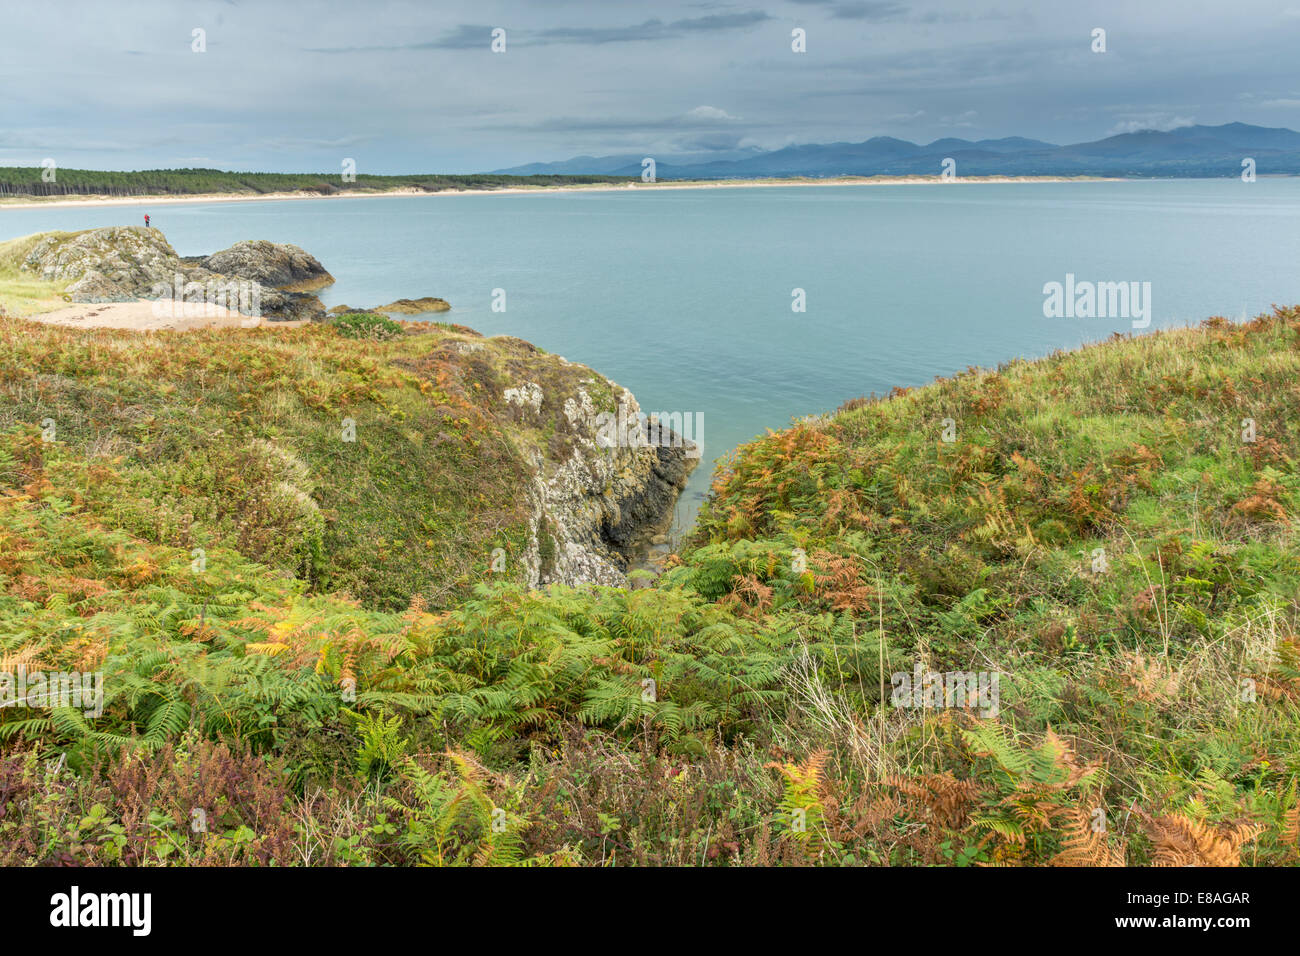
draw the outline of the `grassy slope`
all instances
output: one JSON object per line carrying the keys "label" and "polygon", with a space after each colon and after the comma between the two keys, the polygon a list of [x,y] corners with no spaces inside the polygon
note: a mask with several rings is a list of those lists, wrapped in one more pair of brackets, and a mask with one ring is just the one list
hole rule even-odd
{"label": "grassy slope", "polygon": [[[154,542],[183,549],[231,547],[279,572],[296,575],[317,591],[345,591],[369,607],[404,608],[416,593],[433,607],[448,604],[486,576],[494,547],[507,552],[507,577],[518,577],[527,536],[530,449],[563,453],[555,429],[534,434],[511,418],[500,393],[523,378],[547,386],[592,377],[582,366],[567,366],[515,339],[486,340],[459,327],[426,325],[421,332],[382,342],[352,340],[325,326],[151,335],[58,328],[2,319],[0,427],[54,421],[59,443],[114,473],[111,481],[83,492],[104,521]],[[588,386],[597,400],[614,401],[601,379]],[[355,421],[355,442],[344,441],[345,418]]]}
{"label": "grassy slope", "polygon": [[[395,356],[365,357],[321,329],[190,336],[185,355],[158,340],[0,327],[28,376],[8,372],[0,513],[0,654],[30,663],[104,668],[110,693],[106,715],[89,727],[69,712],[0,711],[0,732],[15,750],[0,772],[38,793],[43,755],[62,749],[81,774],[62,794],[67,833],[30,805],[0,822],[11,859],[255,862],[633,862],[650,863],[1291,862],[1296,856],[1297,711],[1295,473],[1299,312],[1290,309],[1240,328],[1221,321],[945,380],[757,440],[720,474],[693,543],[656,589],[529,592],[484,584],[471,600],[436,614],[419,598],[405,614],[366,608],[280,576],[302,552],[284,547],[251,564],[235,528],[216,535],[205,572],[193,570],[187,543],[167,538],[169,500],[194,475],[249,474],[211,439],[219,428],[289,444],[317,481],[338,455],[327,434],[343,408],[364,407],[383,441],[364,447],[369,461],[328,480],[336,489],[403,482],[415,445]],[[889,707],[889,674],[920,664],[936,670],[997,670],[1002,676],[999,716]],[[224,796],[207,835],[186,828],[193,806],[214,804],[186,783],[203,767]],[[145,800],[163,823],[139,832],[139,759],[161,768],[165,784]],[[353,585],[371,568],[409,563],[410,549],[370,562],[378,543],[358,538]],[[67,442],[43,443],[29,423],[48,408],[70,422]],[[92,754],[121,746],[105,771],[91,772]],[[387,504],[413,514],[406,487]],[[1240,440],[1245,418],[1255,420],[1255,442]],[[355,523],[339,529],[341,547],[360,533]],[[942,441],[943,419],[953,419],[955,442]]]}
{"label": "grassy slope", "polygon": [[[32,315],[55,310],[68,306],[63,294],[67,283],[46,282],[32,277],[19,271],[19,266],[35,244],[50,233],[41,233],[33,235],[0,242],[0,309],[10,315]],[[73,233],[58,233],[70,237]]]}
{"label": "grassy slope", "polygon": [[[1297,413],[1297,312],[1290,310],[1240,328],[1218,319],[1203,329],[1171,332],[966,374],[877,402],[852,402],[829,422],[795,428],[752,444],[719,482],[698,534],[704,546],[687,559],[696,581],[720,582],[733,573],[746,575],[750,592],[778,605],[791,586],[780,556],[794,546],[855,554],[871,587],[876,623],[939,671],[996,669],[1002,673],[1003,721],[1024,729],[1072,734],[1077,752],[1105,766],[1104,801],[1113,806],[1170,804],[1218,816],[1294,787],[1297,770],[1295,615],[1300,573],[1295,544]],[[932,749],[899,746],[889,761],[913,770],[937,770]],[[1095,574],[1092,555],[1103,548],[1108,568]],[[1255,442],[1241,440],[1246,418],[1255,421]],[[944,418],[955,426],[955,442],[943,442]]]}

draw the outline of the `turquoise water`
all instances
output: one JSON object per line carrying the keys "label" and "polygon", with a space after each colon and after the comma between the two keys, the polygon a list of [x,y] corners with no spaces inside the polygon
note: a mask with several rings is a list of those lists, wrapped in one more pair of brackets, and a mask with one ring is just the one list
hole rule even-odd
{"label": "turquoise water", "polygon": [[[1300,179],[1033,184],[795,187],[382,198],[306,201],[0,210],[0,236],[138,222],[147,210],[182,256],[214,251],[243,238],[297,243],[318,257],[338,281],[321,295],[327,305],[373,306],[399,297],[442,296],[454,305],[448,318],[491,334],[512,334],[594,368],[633,391],[644,410],[704,414],[704,460],[680,506],[682,520],[692,519],[710,479],[708,463],[752,437],[803,415],[832,410],[848,398],[923,382],[967,367],[1037,356],[1132,329],[1129,319],[1051,319],[1043,317],[1044,283],[1066,280],[1151,282],[1152,328],[1186,324],[1216,314],[1242,319],[1276,304],[1300,302]],[[790,310],[794,288],[806,290],[807,312]],[[491,311],[493,289],[506,292],[506,312]]]}

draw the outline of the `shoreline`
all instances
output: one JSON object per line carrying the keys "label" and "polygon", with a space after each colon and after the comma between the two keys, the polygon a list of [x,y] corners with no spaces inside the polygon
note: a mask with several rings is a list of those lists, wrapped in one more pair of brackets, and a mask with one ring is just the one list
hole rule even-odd
{"label": "shoreline", "polygon": [[548,186],[503,187],[494,189],[453,189],[430,191],[412,188],[399,188],[381,191],[352,191],[325,195],[305,192],[292,192],[257,194],[210,194],[134,196],[76,196],[48,199],[36,198],[0,199],[0,210],[60,207],[81,207],[246,202],[266,202],[401,197],[433,197],[481,195],[533,195],[549,193],[587,192],[656,191],[663,190],[798,187],[841,187],[848,186],[1002,184],[1032,183],[1117,182],[1128,181],[1119,177],[1000,176],[966,177],[944,180],[938,176],[871,177],[841,177],[830,179],[793,178],[789,179],[703,180],[664,181],[655,183],[587,184]]}

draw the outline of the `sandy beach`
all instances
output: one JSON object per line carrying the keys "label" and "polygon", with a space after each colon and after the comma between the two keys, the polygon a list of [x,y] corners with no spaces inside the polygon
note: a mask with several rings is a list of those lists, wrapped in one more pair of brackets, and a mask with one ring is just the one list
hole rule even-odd
{"label": "sandy beach", "polygon": [[304,321],[269,322],[261,318],[248,316],[217,306],[202,306],[207,315],[197,317],[156,313],[156,306],[167,304],[154,301],[141,300],[116,303],[85,303],[50,312],[24,316],[32,321],[65,327],[122,329],[141,332],[152,331],[185,331],[210,328],[255,328],[265,326],[289,328],[305,325]]}
{"label": "sandy beach", "polygon": [[513,187],[477,190],[451,189],[432,192],[409,187],[384,191],[344,192],[328,195],[306,192],[291,192],[256,194],[199,194],[188,196],[164,195],[131,197],[81,196],[52,199],[0,199],[0,209],[44,207],[83,207],[245,202],[308,200],[359,199],[401,196],[438,197],[474,195],[509,195],[576,192],[647,191],[705,189],[873,186],[896,185],[947,185],[1090,182],[1119,181],[1113,178],[1093,177],[961,177],[945,180],[938,176],[879,177],[845,177],[830,179],[787,179],[638,182],[615,184],[600,183],[557,186]]}

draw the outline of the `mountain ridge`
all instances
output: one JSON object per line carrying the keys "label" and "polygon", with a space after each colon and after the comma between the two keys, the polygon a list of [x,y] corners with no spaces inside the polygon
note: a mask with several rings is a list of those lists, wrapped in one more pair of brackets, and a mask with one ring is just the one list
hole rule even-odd
{"label": "mountain ridge", "polygon": [[[1244,158],[1255,159],[1259,174],[1300,174],[1300,133],[1283,127],[1262,127],[1235,122],[1214,126],[1194,125],[1163,131],[1149,129],[1116,134],[1094,141],[1060,145],[1018,136],[973,141],[949,136],[924,145],[888,136],[876,136],[863,141],[793,145],[738,159],[730,158],[704,162],[656,161],[656,179],[718,179],[791,176],[831,177],[849,175],[938,175],[946,158],[956,161],[956,175],[1239,176]],[[641,176],[641,158],[622,154],[603,157],[582,156],[551,163],[533,163],[492,171],[494,175],[578,174],[624,176]]]}

